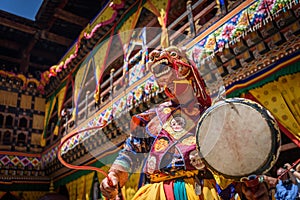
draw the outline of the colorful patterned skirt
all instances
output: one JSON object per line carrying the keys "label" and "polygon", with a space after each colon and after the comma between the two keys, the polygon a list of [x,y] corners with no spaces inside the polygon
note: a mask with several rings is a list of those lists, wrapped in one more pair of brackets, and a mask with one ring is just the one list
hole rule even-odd
{"label": "colorful patterned skirt", "polygon": [[195,179],[192,177],[188,178],[182,178],[154,183],[147,184],[140,188],[134,196],[132,200],[207,200],[220,200],[220,199],[215,188],[215,183],[213,179],[205,179],[202,185],[201,194],[197,195],[195,191]]}

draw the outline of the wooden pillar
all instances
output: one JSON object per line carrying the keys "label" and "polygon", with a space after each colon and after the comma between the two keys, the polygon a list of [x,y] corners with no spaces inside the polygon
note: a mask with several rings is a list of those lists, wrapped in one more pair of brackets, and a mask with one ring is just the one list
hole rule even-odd
{"label": "wooden pillar", "polygon": [[192,37],[194,38],[196,35],[196,33],[195,28],[193,15],[192,10],[192,0],[188,0],[187,3],[186,8],[188,12],[188,17],[190,28],[190,32]]}

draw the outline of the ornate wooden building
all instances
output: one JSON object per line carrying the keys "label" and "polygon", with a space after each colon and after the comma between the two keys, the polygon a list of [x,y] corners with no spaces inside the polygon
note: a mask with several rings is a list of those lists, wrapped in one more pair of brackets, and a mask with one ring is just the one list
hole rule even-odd
{"label": "ornate wooden building", "polygon": [[[279,125],[282,137],[280,155],[273,170],[287,162],[292,163],[300,157],[300,116],[300,76],[299,49],[300,45],[299,2],[294,0],[268,0],[226,1],[226,5],[214,0],[187,1],[177,0],[150,0],[132,1],[117,0],[109,1],[48,0],[43,2],[34,22],[0,11],[0,27],[1,31],[0,102],[0,199],[42,199],[47,195],[56,193],[71,199],[100,199],[101,195],[98,189],[99,182],[105,177],[99,172],[68,169],[58,161],[58,150],[62,137],[77,133],[63,145],[60,152],[64,160],[75,165],[87,165],[107,170],[116,156],[128,134],[129,120],[132,115],[148,109],[159,102],[163,101],[166,97],[146,67],[149,52],[154,49],[174,44],[185,49],[189,58],[195,62],[208,87],[213,98],[217,96],[219,86],[224,86],[227,97],[242,97],[254,100],[266,107],[275,117]],[[135,193],[140,174],[132,174],[122,191],[128,200]],[[90,131],[81,131],[93,127]],[[274,175],[272,169],[269,174]]]}

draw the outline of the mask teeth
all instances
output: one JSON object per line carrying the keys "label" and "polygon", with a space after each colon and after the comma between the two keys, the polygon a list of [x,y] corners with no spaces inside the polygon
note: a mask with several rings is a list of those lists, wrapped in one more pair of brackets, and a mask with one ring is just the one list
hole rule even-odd
{"label": "mask teeth", "polygon": [[160,77],[170,72],[171,68],[170,70],[170,67],[166,67],[168,68],[160,73],[155,73],[156,78],[157,77]]}
{"label": "mask teeth", "polygon": [[152,65],[151,69],[153,72],[153,70],[156,66],[160,64],[164,64],[168,65],[169,63],[168,59],[162,59],[158,61],[157,61]]}
{"label": "mask teeth", "polygon": [[[169,63],[168,59],[162,59],[158,61],[153,64],[151,68],[151,71],[154,72],[155,76],[158,77],[159,77],[168,73],[169,73],[170,69],[171,71],[170,66],[167,66]],[[159,65],[162,64],[166,65],[167,68],[169,68],[162,71],[159,73],[155,73],[155,66],[156,68],[158,64]]]}

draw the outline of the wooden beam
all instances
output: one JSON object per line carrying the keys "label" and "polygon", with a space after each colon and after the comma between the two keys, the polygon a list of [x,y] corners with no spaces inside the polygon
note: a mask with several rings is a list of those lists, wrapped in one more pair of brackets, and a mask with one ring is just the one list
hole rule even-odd
{"label": "wooden beam", "polygon": [[34,49],[31,51],[31,55],[34,56],[41,57],[46,59],[50,61],[57,62],[60,57],[59,57],[55,54],[48,51],[42,50]]}
{"label": "wooden beam", "polygon": [[19,64],[20,63],[22,59],[17,58],[13,57],[6,56],[2,55],[0,55],[0,59],[2,60],[6,60],[10,62],[17,63]]}
{"label": "wooden beam", "polygon": [[70,39],[53,33],[43,30],[41,32],[41,39],[47,40],[58,44],[62,44],[61,45],[69,47],[73,42],[74,41]]}
{"label": "wooden beam", "polygon": [[2,17],[0,17],[0,25],[2,25],[17,30],[33,35],[37,34],[38,36],[40,33],[40,37],[45,40],[46,40],[69,47],[72,43],[73,42],[71,39],[55,34],[45,30],[40,30],[36,28],[26,25],[13,21],[7,19]]}
{"label": "wooden beam", "polygon": [[18,43],[10,40],[0,39],[0,46],[4,47],[5,48],[16,50],[18,51],[19,49],[20,51],[21,45]]}
{"label": "wooden beam", "polygon": [[20,70],[22,74],[23,72],[23,74],[28,72],[29,65],[30,61],[30,53],[25,50],[22,52],[22,58],[20,64]]}
{"label": "wooden beam", "polygon": [[[5,60],[10,62],[19,64],[19,65],[23,62],[22,59],[18,58],[11,57],[2,55],[0,55],[0,60]],[[29,66],[31,66],[42,70],[46,70],[50,68],[50,66],[38,64],[38,63],[29,62]]]}
{"label": "wooden beam", "polygon": [[80,16],[74,14],[64,10],[60,8],[56,8],[58,9],[55,9],[54,17],[58,18],[65,21],[78,25],[82,27],[84,27],[88,24],[89,20]]}
{"label": "wooden beam", "polygon": [[[48,51],[42,50],[41,49],[37,50],[32,48],[31,55],[45,58],[51,61],[55,61],[54,62],[58,59],[60,59],[54,54],[53,54]],[[22,45],[19,43],[12,41],[8,40],[0,39],[0,46],[9,49],[14,50],[20,52],[24,47],[24,45]]]}
{"label": "wooden beam", "polygon": [[30,61],[29,66],[36,68],[41,71],[44,71],[49,69],[51,67],[47,65],[43,65],[36,63],[31,62]]}
{"label": "wooden beam", "polygon": [[38,29],[37,29],[33,27],[28,26],[17,22],[6,19],[7,18],[0,17],[0,25],[1,25],[15,29],[29,34],[34,34],[36,33]]}
{"label": "wooden beam", "polygon": [[294,143],[287,143],[289,144],[285,144],[281,145],[280,151],[286,151],[291,149],[298,148],[296,144]]}
{"label": "wooden beam", "polygon": [[22,61],[20,65],[20,71],[24,73],[28,72],[29,64],[30,62],[31,52],[36,43],[37,43],[39,36],[36,32],[34,36],[35,37],[32,37],[28,43],[28,44],[22,51]]}

